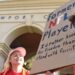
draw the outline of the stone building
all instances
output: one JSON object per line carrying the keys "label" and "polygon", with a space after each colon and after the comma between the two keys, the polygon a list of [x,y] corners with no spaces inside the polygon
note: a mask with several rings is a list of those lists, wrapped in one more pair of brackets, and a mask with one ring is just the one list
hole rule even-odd
{"label": "stone building", "polygon": [[[2,70],[3,66],[4,63],[7,57],[8,53],[11,48],[14,48],[18,46],[22,46],[26,48],[27,50],[28,55],[26,57],[26,61],[30,61],[31,64],[31,62],[33,59],[33,58],[35,55],[38,48],[41,37],[45,27],[48,15],[49,14],[57,8],[61,6],[65,3],[69,1],[70,0],[10,0],[12,1],[8,0],[6,1],[1,1],[0,4],[0,70]],[[71,73],[73,72],[71,72],[72,67],[66,70],[70,70],[70,71],[66,71]],[[63,69],[63,71],[64,75],[66,75],[66,73]]]}

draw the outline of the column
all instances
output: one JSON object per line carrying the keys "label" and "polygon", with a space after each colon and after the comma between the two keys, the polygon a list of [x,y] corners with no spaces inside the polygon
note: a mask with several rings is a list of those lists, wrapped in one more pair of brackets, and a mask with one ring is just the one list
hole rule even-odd
{"label": "column", "polygon": [[2,43],[0,43],[0,72],[2,70],[6,59],[10,49],[6,44]]}

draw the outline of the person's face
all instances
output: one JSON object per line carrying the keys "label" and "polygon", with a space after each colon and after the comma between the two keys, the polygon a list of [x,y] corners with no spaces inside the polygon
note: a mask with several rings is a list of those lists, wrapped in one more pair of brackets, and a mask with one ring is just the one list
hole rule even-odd
{"label": "person's face", "polygon": [[20,54],[21,53],[17,51],[13,53],[12,53],[10,57],[10,61],[11,65],[16,65],[14,66],[22,65],[23,66],[24,61],[24,57]]}

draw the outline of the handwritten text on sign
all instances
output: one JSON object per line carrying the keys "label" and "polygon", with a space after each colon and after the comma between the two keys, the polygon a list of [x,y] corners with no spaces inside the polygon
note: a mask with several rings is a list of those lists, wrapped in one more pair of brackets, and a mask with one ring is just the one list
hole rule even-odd
{"label": "handwritten text on sign", "polygon": [[75,1],[73,0],[72,1],[63,6],[50,14],[48,18],[46,27],[41,40],[36,56],[35,61],[33,64],[31,71],[31,74],[42,72],[48,70],[54,69],[65,66],[73,64],[75,64],[75,52],[74,54],[75,50],[75,26],[74,24],[70,22],[69,17],[72,16],[75,10]]}

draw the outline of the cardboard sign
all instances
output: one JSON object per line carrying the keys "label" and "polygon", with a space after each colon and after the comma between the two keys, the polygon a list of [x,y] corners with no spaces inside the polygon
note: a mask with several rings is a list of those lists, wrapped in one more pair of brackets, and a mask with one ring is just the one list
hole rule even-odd
{"label": "cardboard sign", "polygon": [[75,20],[74,22],[75,18],[75,0],[72,0],[66,4],[53,12],[49,15],[46,25],[45,30],[42,37],[38,50],[36,55],[35,60],[33,63],[31,71],[31,74],[33,74],[41,72],[48,70],[50,70],[58,68],[65,66],[66,66],[70,65],[75,64]]}

